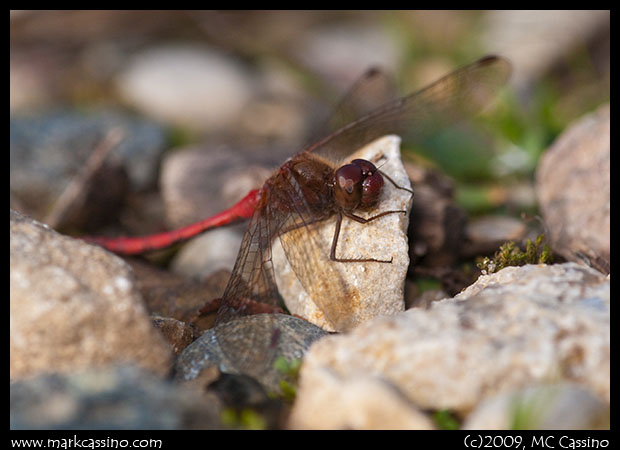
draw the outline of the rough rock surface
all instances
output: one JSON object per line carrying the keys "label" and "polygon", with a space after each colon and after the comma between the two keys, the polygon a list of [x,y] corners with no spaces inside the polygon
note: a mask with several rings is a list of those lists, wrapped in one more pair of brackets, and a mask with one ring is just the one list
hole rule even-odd
{"label": "rough rock surface", "polygon": [[609,273],[610,253],[610,105],[607,104],[573,124],[558,138],[541,159],[537,173],[537,192],[545,223],[549,231],[552,248],[568,260],[585,262],[605,273]]}
{"label": "rough rock surface", "polygon": [[395,386],[381,377],[363,376],[343,379],[326,367],[311,372],[312,381],[305,379],[304,383],[312,383],[318,388],[311,400],[306,397],[298,400],[304,403],[295,407],[287,426],[292,429],[435,429],[433,422],[421,411],[398,391]]}
{"label": "rough rock surface", "polygon": [[[576,383],[595,394],[602,402],[608,403],[610,392],[610,280],[593,269],[573,263],[552,266],[536,265],[507,268],[493,275],[481,276],[478,282],[454,298],[435,302],[426,310],[415,308],[393,316],[376,318],[359,326],[348,334],[328,337],[314,344],[305,357],[301,370],[297,400],[293,411],[296,427],[311,426],[322,386],[313,381],[322,378],[317,372],[328,371],[344,383],[367,377],[379,378],[395,386],[406,398],[420,408],[434,410],[448,409],[464,417],[482,400],[498,393],[533,385],[562,381]],[[348,408],[351,414],[360,404],[341,405],[343,398],[334,398],[335,408]]]}
{"label": "rough rock surface", "polygon": [[153,326],[137,289],[130,268],[119,258],[100,248],[59,234],[42,224],[11,210],[10,215],[10,377],[17,379],[45,372],[67,372],[117,363],[131,363],[163,375],[169,371],[171,360],[171,348]]}
{"label": "rough rock surface", "polygon": [[[404,282],[409,263],[407,237],[408,215],[413,199],[409,192],[397,188],[386,179],[378,206],[367,212],[357,213],[365,218],[390,210],[406,210],[407,214],[390,214],[370,223],[363,224],[344,218],[338,241],[336,256],[340,258],[372,258],[384,260],[393,260],[391,264],[372,262],[334,263],[328,259],[334,232],[335,216],[317,226],[320,238],[313,242],[316,260],[314,266],[325,272],[317,277],[316,283],[322,280],[327,284],[320,288],[313,284],[315,291],[311,294],[302,286],[287,259],[278,240],[273,247],[273,259],[278,289],[291,313],[296,314],[329,331],[345,331],[376,316],[395,314],[404,310]],[[400,139],[396,136],[386,136],[371,143],[351,156],[351,160],[361,158],[373,161],[379,154],[384,155],[375,163],[399,186],[412,189],[400,158]],[[298,240],[310,240],[305,229],[294,230]]]}

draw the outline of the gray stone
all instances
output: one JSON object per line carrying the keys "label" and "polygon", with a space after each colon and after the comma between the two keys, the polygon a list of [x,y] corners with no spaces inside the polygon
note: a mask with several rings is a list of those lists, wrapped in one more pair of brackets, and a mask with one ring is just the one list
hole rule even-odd
{"label": "gray stone", "polygon": [[527,225],[522,220],[508,216],[502,216],[494,215],[492,216],[484,216],[473,220],[468,223],[466,229],[467,242],[462,252],[464,255],[473,256],[495,252],[503,244],[509,241],[520,241],[526,237],[527,229]]}
{"label": "gray stone", "polygon": [[121,158],[127,162],[126,166],[134,188],[143,189],[155,184],[158,160],[166,145],[166,133],[160,126],[146,120],[138,119],[114,110],[101,110],[87,113],[70,110],[57,110],[50,113],[22,117],[17,115],[10,120],[10,144],[11,186],[12,191],[18,194],[25,189],[32,189],[32,182],[43,183],[48,191],[47,195],[56,195],[68,181],[67,174],[74,173],[81,168],[94,149],[112,128],[119,128],[123,130],[124,139],[113,152],[113,158]]}
{"label": "gray stone", "polygon": [[219,423],[220,405],[214,396],[209,397],[184,387],[176,386],[170,382],[159,379],[148,372],[127,366],[119,366],[79,372],[74,374],[54,374],[12,383],[10,387],[10,429],[62,429],[66,430],[121,429],[207,429],[222,428]]}
{"label": "gray stone", "polygon": [[[400,62],[400,57],[398,45],[389,35],[379,28],[367,25],[345,24],[341,23],[336,25],[327,25],[312,29],[305,34],[298,42],[294,43],[295,50],[294,55],[303,64],[343,88],[351,85],[359,75],[372,66],[384,67],[389,71],[395,70]],[[324,51],[327,47],[331,51]]]}
{"label": "gray stone", "polygon": [[280,392],[280,381],[284,376],[273,364],[280,356],[290,362],[301,359],[311,344],[325,335],[324,331],[308,322],[289,315],[277,314],[256,314],[229,321],[205,332],[178,356],[175,368],[176,380],[189,382],[200,377],[202,373],[215,367],[224,373],[249,375],[257,379],[271,392]]}
{"label": "gray stone", "polygon": [[610,105],[607,104],[571,125],[554,143],[542,157],[537,173],[537,191],[541,209],[553,250],[569,260],[583,262],[605,273],[609,273],[610,266]]}
{"label": "gray stone", "polygon": [[153,326],[134,282],[134,278],[129,266],[116,256],[100,248],[59,234],[44,225],[11,210],[10,221],[10,376],[18,379],[46,372],[67,372],[117,363],[131,363],[163,375],[169,371],[172,354],[169,346]]}
{"label": "gray stone", "polygon": [[151,122],[137,119],[114,110],[103,110],[88,112],[69,110],[58,110],[36,115],[23,117],[12,117],[10,125],[10,185],[12,197],[11,206],[40,220],[44,220],[70,184],[77,179],[88,164],[91,157],[113,131],[120,132],[122,139],[114,146],[102,165],[80,188],[81,201],[75,201],[65,215],[54,225],[77,228],[96,227],[110,219],[110,211],[120,208],[129,188],[140,190],[155,185],[159,157],[166,146],[166,134],[162,128]]}
{"label": "gray stone", "polygon": [[285,151],[271,148],[268,153],[265,148],[249,148],[210,144],[206,146],[180,148],[166,156],[162,162],[160,182],[168,223],[174,227],[182,226],[214,215],[232,206],[252,189],[259,188],[269,176],[272,168],[280,165],[290,154],[290,148]]}
{"label": "gray stone", "polygon": [[584,45],[592,36],[610,26],[610,10],[587,11],[581,10],[498,10],[487,13],[486,21],[488,25],[483,37],[487,49],[492,52],[503,55],[511,60],[515,69],[513,81],[517,86],[524,86],[539,78],[563,57],[577,46]]}
{"label": "gray stone", "polygon": [[238,61],[215,50],[203,46],[169,45],[163,47],[153,48],[137,55],[118,79],[118,86],[122,96],[134,106],[153,118],[164,122],[191,128],[201,132],[214,131],[233,124],[237,119],[251,98],[253,91],[251,80],[245,69]]}
{"label": "gray stone", "polygon": [[232,270],[238,254],[242,238],[242,233],[235,230],[221,228],[212,230],[192,240],[185,245],[174,258],[171,264],[171,270],[175,273],[186,277],[190,277],[198,279],[208,276],[222,269]]}

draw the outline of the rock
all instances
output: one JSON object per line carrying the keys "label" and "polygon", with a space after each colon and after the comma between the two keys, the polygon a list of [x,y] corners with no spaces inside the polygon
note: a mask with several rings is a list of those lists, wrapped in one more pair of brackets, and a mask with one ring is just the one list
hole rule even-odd
{"label": "rock", "polygon": [[10,62],[10,113],[17,113],[29,111],[47,106],[53,102],[54,93],[53,84],[49,80],[50,71],[55,75],[54,80],[58,75],[59,69],[53,58],[38,58],[33,55],[26,52],[19,52],[11,51]]}
{"label": "rock", "polygon": [[222,428],[219,422],[219,404],[215,397],[208,398],[191,390],[157,378],[147,372],[128,366],[85,371],[73,374],[54,374],[12,383],[10,389],[10,429],[62,429],[66,430],[121,429],[213,429]]}
{"label": "rock", "polygon": [[[271,145],[276,144],[292,149],[299,149],[299,146],[307,137],[312,120],[319,116],[318,106],[308,106],[307,92],[298,87],[299,91],[292,95],[277,88],[273,89],[268,85],[272,83],[263,76],[258,82],[263,85],[258,95],[243,112],[238,130],[238,134],[243,137],[244,141],[254,141],[267,142]],[[278,72],[274,78],[283,73]]]}
{"label": "rock", "polygon": [[208,384],[207,389],[212,392],[220,398],[223,404],[239,411],[249,407],[260,407],[266,403],[269,403],[270,398],[263,385],[253,378],[246,375],[238,375],[234,374],[220,373],[217,379]]}
{"label": "rock", "polygon": [[221,270],[201,280],[188,279],[145,263],[136,259],[128,259],[135,273],[140,290],[148,309],[151,314],[172,320],[176,319],[186,326],[190,322],[201,330],[207,329],[212,327],[217,306],[203,317],[197,318],[198,311],[205,307],[208,307],[211,301],[222,296],[230,275],[230,271]]}
{"label": "rock", "polygon": [[414,267],[444,268],[456,264],[464,241],[467,216],[464,210],[455,204],[453,182],[439,172],[409,163],[405,163],[405,168],[414,188],[415,198],[410,217],[408,235],[410,243],[409,254]]}
{"label": "rock", "polygon": [[185,348],[194,341],[199,333],[198,328],[188,323],[172,318],[169,318],[158,316],[153,317],[153,323],[160,331],[169,342],[175,355],[180,353]]}
{"label": "rock", "polygon": [[199,279],[212,274],[220,270],[225,269],[231,271],[234,266],[243,236],[241,230],[231,230],[229,227],[211,230],[187,243],[174,258],[171,264],[171,270],[180,275]]}
{"label": "rock", "polygon": [[508,216],[484,216],[473,220],[466,225],[466,242],[461,250],[461,254],[470,257],[485,254],[491,254],[499,249],[500,246],[509,241],[520,241],[526,237],[527,229],[526,225],[522,220]]}
{"label": "rock", "polygon": [[345,335],[327,337],[314,344],[305,357],[300,374],[300,382],[295,409],[313,402],[306,397],[320,396],[321,385],[309,382],[321,378],[317,373],[327,370],[345,383],[364,377],[380,378],[396,386],[406,399],[425,411],[448,409],[463,417],[470,412],[483,400],[499,393],[550,382],[572,382],[590,390],[607,405],[610,397],[610,281],[597,271],[574,263],[566,263],[562,265],[509,267],[493,275],[481,276],[477,282],[457,297],[431,303],[429,309],[414,308],[400,314],[377,318],[364,323]]}
{"label": "rock", "polygon": [[215,366],[224,373],[248,375],[255,378],[264,385],[269,392],[280,392],[280,381],[284,375],[273,366],[277,358],[282,357],[291,362],[302,358],[310,345],[327,333],[306,321],[291,316],[279,314],[255,314],[221,324],[207,331],[198,339],[190,345],[178,356],[175,368],[176,380],[189,382],[201,376],[203,372],[210,370]]}
{"label": "rock", "polygon": [[[395,314],[404,310],[404,282],[409,264],[407,237],[408,215],[398,213],[388,215],[370,223],[363,224],[344,218],[338,241],[336,256],[340,258],[374,258],[384,260],[394,259],[390,265],[375,262],[357,263],[335,263],[329,260],[330,247],[333,239],[336,217],[320,222],[317,227],[321,237],[312,243],[317,259],[313,261],[313,268],[324,271],[316,274],[316,282],[325,284],[312,293],[308,293],[302,286],[284,254],[280,241],[275,241],[273,247],[273,261],[278,289],[291,313],[298,315],[329,331],[345,331],[378,315]],[[377,162],[383,172],[387,174],[400,186],[410,189],[410,184],[401,162],[399,147],[400,139],[396,136],[387,136],[373,142],[352,155],[350,159],[361,158],[370,160],[381,153],[386,157]],[[387,210],[407,210],[411,208],[412,197],[409,192],[397,189],[386,178],[379,205],[361,216],[369,217]],[[289,232],[296,234],[295,241],[306,241],[310,239],[305,227]]]}
{"label": "rock", "polygon": [[10,374],[15,380],[45,372],[71,372],[81,369],[99,367],[113,363],[131,363],[163,375],[169,371],[171,360],[170,347],[152,325],[134,281],[131,270],[121,259],[98,247],[58,234],[44,225],[11,210],[10,216]]}
{"label": "rock", "polygon": [[28,212],[42,219],[72,179],[83,168],[95,149],[112,129],[119,128],[124,138],[106,159],[105,176],[98,176],[85,197],[94,199],[86,202],[82,214],[74,214],[81,218],[75,226],[95,222],[100,216],[109,218],[111,206],[105,209],[103,198],[117,208],[126,193],[127,177],[134,190],[144,189],[155,184],[158,160],[166,145],[166,137],[163,129],[151,122],[136,119],[116,111],[108,110],[87,113],[70,110],[60,110],[26,117],[12,117],[10,125],[10,191],[28,207]]}
{"label": "rock", "polygon": [[[553,305],[559,300],[575,302],[592,297],[600,298],[603,304],[599,305],[605,312],[609,305],[609,299],[606,292],[610,281],[599,273],[581,265],[572,263],[551,265],[529,265],[518,267],[508,267],[492,275],[486,275],[478,277],[478,281],[453,298],[457,300],[464,300],[483,292],[487,289],[491,292],[499,287],[505,287],[512,294],[516,294],[534,299],[538,302]],[[557,289],[553,294],[549,293],[550,286]],[[579,289],[582,284],[589,289],[585,290]],[[598,306],[594,302],[591,306]]]}
{"label": "rock", "polygon": [[[56,179],[65,173],[81,168],[88,156],[109,130],[119,126],[124,132],[124,138],[113,154],[125,160],[130,179],[135,189],[143,189],[153,185],[156,180],[158,159],[166,147],[166,133],[161,127],[150,121],[139,119],[118,111],[105,109],[88,113],[71,110],[58,110],[44,114],[11,118],[10,129],[12,191],[19,191],[19,187],[26,185],[36,176],[40,177],[45,176],[46,183],[60,182]],[[24,175],[12,173],[17,168],[24,171]]]}
{"label": "rock", "polygon": [[[558,62],[568,53],[576,47],[583,46],[598,33],[610,27],[610,14],[609,10],[589,11],[551,10],[545,11],[535,10],[504,10],[487,12],[487,28],[483,38],[488,50],[506,57],[512,61],[515,71],[512,81],[518,86],[526,85],[539,78]],[[554,39],[547,39],[552,35]]]}
{"label": "rock", "polygon": [[408,279],[406,287],[406,309],[415,308],[423,308],[428,309],[433,302],[445,299],[450,296],[442,289],[431,289],[421,292],[416,284]]}
{"label": "rock", "polygon": [[[311,29],[298,42],[294,43],[292,55],[305,66],[342,88],[350,86],[355,80],[360,75],[371,66],[377,66],[385,68],[389,71],[394,71],[399,64],[400,60],[399,49],[396,42],[380,28],[370,26],[339,23],[335,25],[327,25]],[[330,51],[326,52],[327,47]]]}
{"label": "rock", "polygon": [[517,429],[558,430],[609,429],[610,415],[609,407],[589,391],[578,386],[567,383],[552,385],[543,385],[504,392],[490,398],[481,403],[470,415],[461,428],[472,430],[513,430]]}
{"label": "rock", "polygon": [[179,149],[165,157],[163,161],[160,182],[168,223],[174,227],[183,226],[214,215],[232,206],[247,194],[250,190],[261,187],[270,174],[273,167],[278,167],[290,154],[290,150],[272,149],[268,152],[263,148],[239,148],[226,145],[211,145],[203,147],[190,147]]}
{"label": "rock", "polygon": [[358,377],[343,379],[327,368],[321,368],[314,371],[302,380],[302,385],[298,388],[305,390],[304,384],[313,385],[314,395],[306,395],[298,398],[289,420],[288,428],[296,429],[436,429],[431,420],[410,402],[391,384],[382,378],[362,375]]}
{"label": "rock", "polygon": [[553,250],[569,260],[584,262],[606,274],[610,271],[610,106],[607,104],[576,122],[558,138],[542,157],[536,174],[538,198]]}
{"label": "rock", "polygon": [[164,122],[194,129],[201,132],[216,131],[234,124],[252,96],[253,86],[246,69],[236,60],[215,50],[203,46],[169,45],[151,49],[137,55],[124,72],[118,77],[117,84],[122,96],[131,104],[151,117]]}

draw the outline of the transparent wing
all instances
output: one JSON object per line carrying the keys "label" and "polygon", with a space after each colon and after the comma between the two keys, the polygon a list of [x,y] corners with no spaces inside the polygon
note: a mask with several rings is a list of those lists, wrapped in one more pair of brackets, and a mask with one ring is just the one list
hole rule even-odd
{"label": "transparent wing", "polygon": [[282,224],[272,220],[267,220],[272,208],[267,201],[264,207],[256,209],[248,225],[230,278],[222,298],[222,303],[217,313],[216,324],[226,322],[234,318],[251,313],[251,302],[257,302],[277,307],[278,293],[274,278],[271,254],[271,242],[277,234],[277,229]]}
{"label": "transparent wing", "polygon": [[[333,211],[318,212],[305,197],[313,194],[308,187],[300,186],[294,178],[279,174],[271,178],[274,188],[263,192],[264,202],[262,207],[258,207],[249,224],[218,315],[219,324],[244,313],[249,300],[276,306],[279,298],[274,276],[271,247],[274,238],[278,235],[289,260],[303,286],[320,308],[338,303],[330,300],[327,306],[319,296],[319,292],[342,299],[342,309],[347,307],[346,298],[355,299],[355,292],[350,292],[332,268],[332,263],[329,259],[330,242],[326,239],[318,239],[313,231],[317,222],[329,216]],[[510,64],[500,57],[487,57],[446,76],[422,90],[403,98],[393,101],[340,129],[308,148],[311,152],[338,162],[345,159],[354,151],[370,141],[389,133],[398,133],[407,137],[425,136],[450,123],[474,114],[483,108],[497,93],[510,76]],[[382,73],[370,71],[344,99],[333,119],[337,122],[347,120],[349,114],[358,109],[355,105],[360,94],[372,87],[388,86]]]}
{"label": "transparent wing", "polygon": [[316,153],[337,163],[345,160],[350,153],[381,136],[392,133],[398,134],[406,139],[419,140],[454,122],[474,115],[483,109],[505,84],[510,76],[511,66],[507,60],[496,56],[488,56],[445,76],[422,90],[390,102],[361,118],[344,126],[330,135],[310,146],[305,150]]}
{"label": "transparent wing", "polygon": [[[290,172],[281,171],[267,181],[259,204],[248,225],[235,265],[218,311],[216,322],[216,335],[221,351],[235,366],[233,370],[259,377],[272,369],[279,337],[278,324],[273,315],[267,315],[257,328],[247,328],[239,332],[230,332],[233,320],[243,315],[256,313],[257,304],[278,306],[280,299],[275,281],[272,254],[272,240],[279,235],[288,258],[297,276],[308,291],[312,292],[312,283],[322,283],[326,295],[348,296],[343,281],[334,271],[329,261],[329,246],[314,234],[314,226],[331,215],[330,204],[323,208],[312,207],[306,196],[319,195],[307,186],[303,186]],[[323,165],[322,171],[332,171],[329,167]],[[304,232],[305,239],[295,234]],[[298,155],[303,162],[306,155]],[[347,304],[340,301],[345,309]],[[344,286],[339,291],[337,286]]]}
{"label": "transparent wing", "polygon": [[289,196],[288,202],[291,206],[290,216],[292,221],[280,229],[279,236],[282,247],[291,266],[298,280],[313,301],[323,313],[325,317],[335,328],[340,330],[349,328],[347,311],[352,311],[355,303],[359,303],[360,292],[349,284],[336,269],[334,262],[330,260],[330,255],[333,231],[330,227],[323,229],[326,216],[314,213],[312,207],[307,200],[304,187],[300,186],[295,178],[288,178],[289,189],[284,192]]}
{"label": "transparent wing", "polygon": [[373,67],[366,71],[353,85],[337,104],[333,108],[329,117],[315,129],[310,134],[310,138],[305,142],[309,145],[314,143],[337,130],[379,108],[397,97],[396,86],[393,79],[390,77],[378,67]]}
{"label": "transparent wing", "polygon": [[[346,315],[360,295],[334,270],[334,263],[329,259],[331,240],[315,233],[318,223],[334,214],[333,202],[324,205],[311,199],[320,195],[313,187],[303,186],[293,177],[286,175],[286,171],[280,171],[268,181],[262,191],[263,198],[250,220],[230,279],[223,297],[217,320],[218,325],[249,312],[251,303],[255,302],[275,306],[280,302],[274,275],[271,246],[274,238],[278,235],[288,259],[300,282],[330,322]],[[397,133],[407,137],[421,137],[449,123],[473,114],[482,109],[508,79],[510,68],[508,61],[495,57],[488,57],[446,76],[423,90],[392,102],[339,129],[327,137],[310,146],[307,150],[337,163],[365,144],[385,134]],[[238,361],[238,366],[249,369],[261,365],[256,356],[273,347],[279,336],[275,320],[272,327],[269,323],[253,336],[251,348],[247,348],[247,360]],[[339,108],[333,119],[336,125],[348,120],[354,109],[354,95]],[[245,337],[232,334],[220,335],[224,352],[246,342]],[[347,327],[335,322],[337,329]],[[294,157],[303,159],[307,154],[301,154]]]}
{"label": "transparent wing", "polygon": [[[318,176],[312,181],[298,179],[291,171],[282,170],[268,181],[261,207],[257,208],[247,228],[237,260],[223,297],[222,305],[218,313],[217,324],[222,323],[244,314],[251,313],[251,304],[262,303],[275,306],[280,299],[275,281],[271,247],[273,239],[278,235],[293,270],[306,291],[325,314],[328,321],[333,322],[340,317],[347,317],[343,312],[351,309],[350,302],[359,297],[359,293],[350,287],[334,268],[334,263],[329,259],[332,236],[322,236],[317,229],[323,221],[333,215],[334,209],[333,201],[316,200],[325,194],[323,176]],[[319,174],[331,173],[331,167],[325,165],[311,155],[301,154],[296,157],[296,164],[313,164]]]}
{"label": "transparent wing", "polygon": [[279,296],[274,277],[272,257],[272,241],[288,218],[285,214],[277,211],[277,203],[270,197],[268,192],[263,192],[259,204],[248,224],[232,273],[222,298],[221,305],[217,312],[215,332],[220,349],[226,360],[234,365],[225,369],[245,374],[261,379],[262,374],[268,373],[272,370],[278,342],[279,331],[277,322],[272,314],[265,315],[264,320],[251,327],[235,328],[234,319],[257,312],[257,305],[279,306]]}

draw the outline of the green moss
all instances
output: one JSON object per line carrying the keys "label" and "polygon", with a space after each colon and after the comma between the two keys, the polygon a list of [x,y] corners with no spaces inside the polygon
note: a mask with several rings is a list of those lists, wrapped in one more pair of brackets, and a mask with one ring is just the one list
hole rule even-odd
{"label": "green moss", "polygon": [[252,430],[263,430],[267,428],[266,422],[262,415],[252,409],[247,408],[237,412],[234,408],[225,408],[221,414],[220,419],[223,424],[232,428]]}
{"label": "green moss", "polygon": [[526,243],[525,251],[521,250],[515,242],[511,241],[502,245],[492,258],[485,257],[476,264],[482,270],[483,274],[488,274],[495,273],[506,267],[513,266],[522,266],[528,264],[548,264],[553,262],[553,255],[548,245],[543,243],[544,239],[544,234],[540,234],[533,243],[529,238]]}
{"label": "green moss", "polygon": [[442,409],[434,412],[432,416],[433,420],[438,428],[445,430],[456,430],[460,428],[460,424],[459,422],[451,411],[446,409]]}
{"label": "green moss", "polygon": [[301,367],[301,359],[297,359],[290,361],[281,356],[276,359],[274,363],[274,368],[284,375],[280,381],[281,397],[288,402],[294,402],[296,395],[296,388],[298,380],[300,365]]}
{"label": "green moss", "polygon": [[438,290],[442,288],[441,282],[435,279],[426,277],[419,277],[416,281],[416,283],[420,293],[432,290]]}

